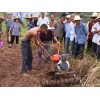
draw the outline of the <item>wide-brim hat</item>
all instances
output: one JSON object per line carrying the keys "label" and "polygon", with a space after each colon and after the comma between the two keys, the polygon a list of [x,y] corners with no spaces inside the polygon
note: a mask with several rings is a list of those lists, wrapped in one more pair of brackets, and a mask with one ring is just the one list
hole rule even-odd
{"label": "wide-brim hat", "polygon": [[31,15],[27,15],[29,16],[26,16],[26,19],[32,19]]}
{"label": "wide-brim hat", "polygon": [[97,13],[95,12],[89,17],[92,18],[96,18],[97,17]]}
{"label": "wide-brim hat", "polygon": [[96,19],[100,19],[100,12],[99,14],[98,12],[97,17]]}
{"label": "wide-brim hat", "polygon": [[21,20],[19,17],[15,17],[14,20],[18,19]]}
{"label": "wide-brim hat", "polygon": [[66,18],[71,18],[71,15],[67,15]]}
{"label": "wide-brim hat", "polygon": [[34,13],[33,12],[32,17],[39,17],[39,13]]}
{"label": "wide-brim hat", "polygon": [[74,19],[76,21],[77,21],[80,20],[78,21],[82,20],[79,15],[76,15]]}
{"label": "wide-brim hat", "polygon": [[21,19],[19,17],[15,17],[14,20],[14,22],[18,19],[20,23],[22,23]]}
{"label": "wide-brim hat", "polygon": [[5,19],[4,17],[1,13],[0,15],[0,19],[6,20]]}

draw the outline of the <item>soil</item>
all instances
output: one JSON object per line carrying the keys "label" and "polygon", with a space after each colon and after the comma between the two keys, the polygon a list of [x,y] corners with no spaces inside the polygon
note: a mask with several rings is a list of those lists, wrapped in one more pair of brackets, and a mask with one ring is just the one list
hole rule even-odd
{"label": "soil", "polygon": [[9,48],[7,43],[6,40],[6,34],[2,34],[2,40],[4,43],[2,47],[0,47],[0,86],[3,87],[20,87],[18,86],[23,87],[21,86],[26,87],[33,87],[42,86],[41,82],[44,81],[41,79],[45,79],[46,75],[46,73],[47,73],[54,70],[54,64],[53,62],[45,63],[43,61],[42,68],[40,69],[36,69],[36,65],[34,60],[35,58],[37,49],[36,49],[34,45],[33,50],[33,67],[32,71],[29,72],[28,70],[28,72],[29,76],[23,76],[21,73],[22,58],[20,57],[22,56],[21,49],[21,43],[17,44],[19,45],[13,44],[11,48]]}

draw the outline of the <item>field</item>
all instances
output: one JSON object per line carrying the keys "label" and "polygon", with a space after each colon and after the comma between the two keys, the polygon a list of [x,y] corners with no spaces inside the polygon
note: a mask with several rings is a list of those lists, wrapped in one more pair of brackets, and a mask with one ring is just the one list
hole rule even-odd
{"label": "field", "polygon": [[[25,87],[23,86],[32,87],[39,87],[43,86],[42,83],[43,81],[47,82],[46,77],[47,73],[54,70],[54,64],[53,62],[47,63],[42,62],[42,68],[39,70],[35,69],[36,65],[35,60],[34,61],[36,54],[37,50],[37,46],[33,43],[35,42],[32,43],[33,57],[33,70],[30,72],[28,72],[29,76],[27,77],[23,76],[21,73],[21,68],[22,60],[21,55],[22,57],[21,50],[21,40],[22,38],[25,34],[27,30],[26,26],[25,26],[23,27],[22,28],[22,37],[20,39],[20,43],[17,45],[14,44],[12,47],[13,48],[8,48],[8,46],[6,42],[6,33],[2,34],[2,39],[4,43],[4,44],[0,49],[0,86],[3,87],[19,87],[17,86]],[[73,68],[76,72],[82,79],[82,80],[81,84],[73,85],[74,86],[100,86],[100,62],[99,62],[94,58],[93,58],[89,55],[85,53],[85,56],[83,60],[75,60],[71,58],[70,60],[71,68]],[[3,31],[5,31],[5,26],[3,22]],[[65,86],[67,86],[66,84]]]}

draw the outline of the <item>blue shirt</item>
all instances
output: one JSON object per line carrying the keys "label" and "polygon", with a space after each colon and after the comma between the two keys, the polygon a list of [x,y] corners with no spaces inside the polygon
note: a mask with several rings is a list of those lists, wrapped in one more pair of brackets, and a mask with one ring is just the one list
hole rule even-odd
{"label": "blue shirt", "polygon": [[32,21],[27,23],[28,27],[28,31],[29,30],[34,27],[34,23]]}
{"label": "blue shirt", "polygon": [[65,30],[67,39],[68,38],[70,38],[70,28],[68,23],[66,21],[65,26]]}
{"label": "blue shirt", "polygon": [[77,26],[76,24],[75,28],[76,40],[75,42],[79,44],[85,44],[85,43],[87,39],[87,33],[88,33],[87,29],[85,25],[81,23],[80,26]]}
{"label": "blue shirt", "polygon": [[12,29],[12,35],[17,36],[19,36],[20,28],[20,23],[13,22],[11,27]]}
{"label": "blue shirt", "polygon": [[6,27],[11,27],[11,26],[13,22],[13,20],[9,19],[7,19],[6,22]]}

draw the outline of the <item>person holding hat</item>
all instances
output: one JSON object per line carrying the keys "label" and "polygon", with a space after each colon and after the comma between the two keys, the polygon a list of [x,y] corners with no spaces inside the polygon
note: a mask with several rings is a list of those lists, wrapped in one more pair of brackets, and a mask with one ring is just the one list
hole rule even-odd
{"label": "person holding hat", "polygon": [[93,40],[92,40],[95,44],[97,48],[96,49],[97,58],[100,59],[100,12],[97,16],[97,21],[94,26],[93,26],[91,31],[94,33]]}
{"label": "person holding hat", "polygon": [[[91,20],[88,24],[88,32],[89,30],[88,34],[87,47],[87,51],[91,53],[93,51],[95,52],[96,51],[95,48],[95,44],[92,43],[92,39],[94,34],[93,35],[93,31],[92,33],[91,30],[94,24],[96,23],[97,13],[96,12],[91,15],[93,16],[90,16]],[[92,49],[93,49],[94,50],[92,50]]]}
{"label": "person holding hat", "polygon": [[29,14],[26,18],[28,22],[27,23],[28,30],[29,30],[34,27],[34,23],[32,22],[32,18]]}
{"label": "person holding hat", "polygon": [[68,53],[70,40],[70,26],[69,25],[71,21],[70,17],[72,16],[68,15],[66,17],[67,22],[65,24],[65,33],[66,31],[65,40],[65,53]]}
{"label": "person holding hat", "polygon": [[15,17],[14,21],[11,26],[9,32],[10,33],[12,33],[11,40],[11,44],[8,46],[11,47],[11,46],[14,42],[15,37],[16,39],[16,44],[18,44],[19,40],[19,36],[21,36],[21,28],[20,24],[22,23],[19,17]]}
{"label": "person holding hat", "polygon": [[0,47],[2,45],[1,36],[2,32],[3,34],[2,29],[2,23],[4,20],[5,19],[3,15],[1,13],[0,15]]}
{"label": "person holding hat", "polygon": [[[12,17],[12,16],[9,12],[8,16],[8,20],[7,18],[5,22],[6,22],[6,27],[7,39],[8,44],[10,44],[10,41],[8,39],[9,34],[9,30],[12,25],[13,22]],[[11,36],[11,33],[10,34]]]}
{"label": "person holding hat", "polygon": [[87,40],[87,35],[88,31],[86,27],[81,21],[81,19],[79,15],[76,15],[74,19],[76,24],[75,27],[75,35],[76,33],[75,45],[74,58],[75,60],[78,55],[80,56],[80,59],[84,58],[83,57],[83,55],[85,44]]}

